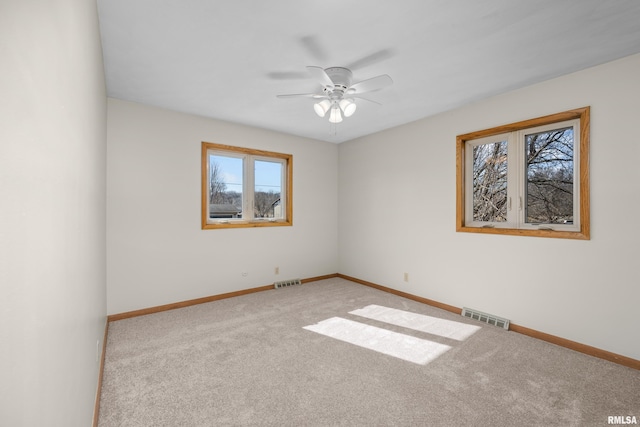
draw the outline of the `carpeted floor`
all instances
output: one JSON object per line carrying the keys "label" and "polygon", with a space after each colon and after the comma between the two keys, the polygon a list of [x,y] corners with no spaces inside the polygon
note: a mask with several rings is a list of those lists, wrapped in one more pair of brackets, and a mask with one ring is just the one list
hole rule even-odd
{"label": "carpeted floor", "polygon": [[99,426],[423,426],[605,426],[611,416],[635,416],[640,424],[640,371],[628,368],[472,320],[346,280],[337,278],[268,291],[110,323],[100,407]]}

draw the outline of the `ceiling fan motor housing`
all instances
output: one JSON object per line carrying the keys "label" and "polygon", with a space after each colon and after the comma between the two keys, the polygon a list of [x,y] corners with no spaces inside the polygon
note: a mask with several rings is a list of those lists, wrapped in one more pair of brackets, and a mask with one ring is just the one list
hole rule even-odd
{"label": "ceiling fan motor housing", "polygon": [[324,70],[334,84],[334,88],[342,91],[343,92],[347,90],[351,86],[352,82],[352,73],[349,69],[342,67],[331,67]]}

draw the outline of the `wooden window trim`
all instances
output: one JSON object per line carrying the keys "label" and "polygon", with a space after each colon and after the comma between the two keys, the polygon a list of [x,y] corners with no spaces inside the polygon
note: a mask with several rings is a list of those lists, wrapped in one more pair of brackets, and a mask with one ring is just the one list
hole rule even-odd
{"label": "wooden window trim", "polygon": [[[293,224],[293,199],[292,195],[293,183],[293,156],[290,154],[286,154],[262,150],[205,142],[203,140],[201,150],[201,225],[202,229],[220,229],[292,226]],[[257,156],[268,157],[286,160],[286,168],[285,219],[277,221],[243,220],[234,221],[227,223],[209,223],[207,218],[208,214],[208,163],[207,154],[209,150],[218,150]]]}
{"label": "wooden window trim", "polygon": [[[590,107],[585,107],[528,120],[456,136],[456,231],[476,233],[541,237],[590,240],[589,155],[590,133]],[[524,130],[530,128],[576,119],[580,120],[579,164],[580,218],[580,231],[531,230],[525,229],[466,227],[465,222],[465,150],[467,141],[489,136]]]}

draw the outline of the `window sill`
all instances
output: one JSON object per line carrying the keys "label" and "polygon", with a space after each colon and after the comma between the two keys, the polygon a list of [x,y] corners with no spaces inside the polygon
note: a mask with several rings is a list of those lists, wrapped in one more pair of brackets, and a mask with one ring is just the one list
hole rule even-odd
{"label": "window sill", "polygon": [[470,227],[462,225],[456,228],[456,232],[464,232],[484,234],[501,235],[524,236],[536,237],[569,239],[580,240],[590,240],[589,230],[573,231],[536,230],[528,229],[500,228]]}
{"label": "window sill", "polygon": [[292,226],[292,222],[283,220],[276,221],[262,220],[255,221],[236,221],[222,222],[210,223],[202,224],[202,230],[211,229],[217,229],[240,228],[246,228],[269,227],[288,226]]}

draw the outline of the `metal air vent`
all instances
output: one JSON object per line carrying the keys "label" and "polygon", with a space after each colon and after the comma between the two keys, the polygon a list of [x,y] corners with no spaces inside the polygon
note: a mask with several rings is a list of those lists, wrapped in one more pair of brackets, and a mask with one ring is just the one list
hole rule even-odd
{"label": "metal air vent", "polygon": [[296,285],[300,285],[302,280],[298,279],[290,279],[292,280],[287,280],[275,282],[274,285],[275,289]]}
{"label": "metal air vent", "polygon": [[500,327],[508,331],[509,327],[510,321],[502,318],[465,307],[462,311],[461,316],[465,317],[480,321],[481,322]]}

